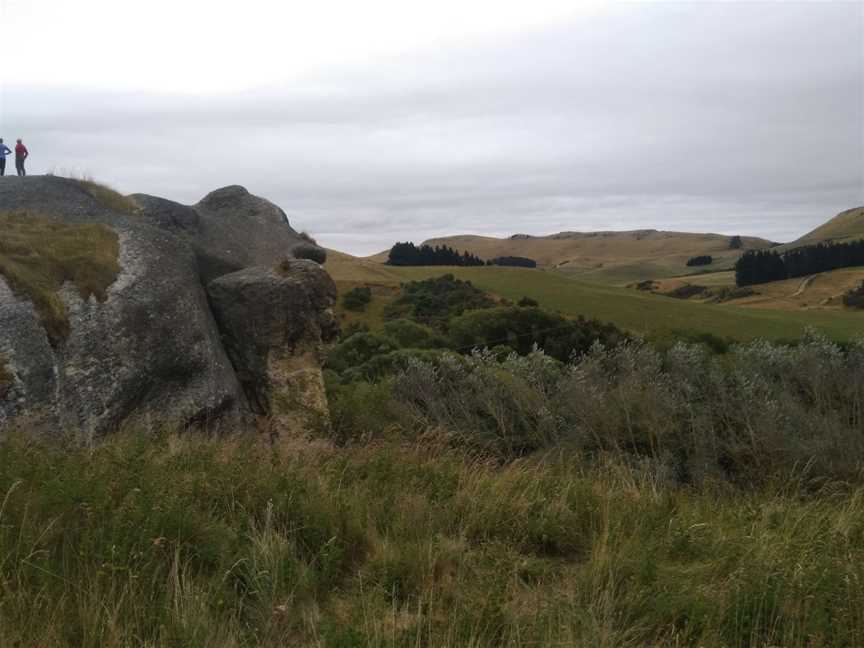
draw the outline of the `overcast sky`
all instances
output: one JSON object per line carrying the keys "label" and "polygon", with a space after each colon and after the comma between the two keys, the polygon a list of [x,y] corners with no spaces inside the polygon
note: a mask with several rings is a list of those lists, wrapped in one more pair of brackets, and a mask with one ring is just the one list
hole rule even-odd
{"label": "overcast sky", "polygon": [[219,185],[240,184],[282,206],[296,228],[311,231],[323,245],[358,254],[375,253],[395,242],[461,233],[500,235],[580,230],[649,228],[760,235],[780,242],[793,239],[845,208],[864,204],[864,2],[610,2],[466,0],[231,1],[209,0],[0,0],[0,135],[9,143],[21,135],[31,150],[30,172],[69,171],[91,175],[127,193],[145,191],[191,204]]}

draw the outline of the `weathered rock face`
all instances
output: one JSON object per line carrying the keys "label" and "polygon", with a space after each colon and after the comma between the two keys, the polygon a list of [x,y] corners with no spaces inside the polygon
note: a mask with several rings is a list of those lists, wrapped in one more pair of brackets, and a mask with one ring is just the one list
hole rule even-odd
{"label": "weathered rock face", "polygon": [[241,393],[207,306],[206,297],[197,277],[194,256],[178,240],[151,228],[119,228],[121,273],[108,291],[107,301],[82,300],[74,289],[60,292],[69,314],[70,334],[64,342],[53,349],[31,303],[15,296],[0,277],[0,349],[16,379],[0,405],[0,425],[18,420],[31,428],[57,433],[80,431],[96,434],[127,424],[138,426],[185,425],[198,421],[221,425],[239,425]]}
{"label": "weathered rock face", "polygon": [[142,194],[132,196],[142,207],[142,216],[160,227],[168,229],[188,242],[195,251],[204,284],[217,277],[251,266],[270,266],[280,261],[293,247],[305,243],[290,225],[284,212],[271,202],[251,194],[241,186],[228,186],[210,193],[195,206],[189,206]]}
{"label": "weathered rock face", "polygon": [[275,434],[304,427],[327,418],[326,397],[320,368],[323,360],[323,345],[335,338],[338,328],[331,309],[336,300],[336,287],[329,275],[316,263],[306,260],[286,259],[278,268],[257,266],[223,276],[208,284],[211,306],[221,332],[223,341],[249,402],[257,414],[265,417]]}
{"label": "weathered rock face", "polygon": [[[93,297],[85,300],[67,283],[59,293],[68,313],[69,335],[53,347],[32,303],[23,295],[14,293],[0,271],[0,361],[4,387],[0,392],[0,431],[17,426],[46,433],[103,434],[124,425],[139,427],[199,425],[217,431],[244,428],[262,409],[259,402],[250,403],[245,394],[264,394],[268,404],[279,400],[273,370],[248,374],[241,368],[242,386],[231,360],[240,368],[236,350],[244,339],[254,340],[258,350],[269,344],[268,358],[281,358],[281,364],[299,363],[321,383],[317,352],[331,333],[329,309],[335,296],[332,282],[322,269],[312,262],[286,262],[287,275],[269,287],[265,301],[245,315],[222,300],[219,318],[231,326],[221,333],[213,316],[204,285],[219,276],[259,262],[271,267],[299,241],[280,209],[236,186],[218,190],[193,208],[150,196],[136,196],[142,211],[127,216],[113,212],[72,180],[39,176],[23,178],[0,178],[0,212],[25,210],[40,213],[64,223],[102,223],[118,234],[120,271],[102,302]],[[284,331],[281,348],[276,337],[264,342],[259,330]],[[260,386],[249,380],[249,374],[267,381]],[[232,345],[230,360],[222,339]],[[255,268],[262,277],[271,270]]]}

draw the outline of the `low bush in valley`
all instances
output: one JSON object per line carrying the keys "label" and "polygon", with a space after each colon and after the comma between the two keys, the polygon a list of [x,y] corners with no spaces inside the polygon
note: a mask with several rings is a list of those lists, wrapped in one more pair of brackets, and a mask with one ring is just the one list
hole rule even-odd
{"label": "low bush in valley", "polygon": [[693,297],[705,296],[709,293],[709,289],[705,286],[692,284],[684,284],[664,294],[667,296],[680,299],[689,299]]}
{"label": "low bush in valley", "polygon": [[367,286],[357,286],[345,293],[342,297],[342,304],[348,310],[361,312],[365,310],[367,305],[371,302],[372,298],[371,288]]}
{"label": "low bush in valley", "polygon": [[118,261],[119,245],[116,233],[108,226],[97,224],[68,224],[54,220],[46,216],[29,213],[0,213],[0,274],[15,294],[32,302],[52,344],[57,347],[67,337],[69,330],[66,308],[58,293],[65,282],[70,282],[84,300],[92,296],[104,301],[109,286],[114,282],[120,270]]}
{"label": "low bush in valley", "polygon": [[724,302],[760,294],[757,291],[750,287],[730,287],[723,287],[711,291],[712,296],[714,301],[719,302]]}
{"label": "low bush in valley", "polygon": [[512,256],[504,256],[500,257],[496,257],[488,261],[487,260],[487,265],[492,265],[512,267],[536,268],[538,263],[534,260],[526,257]]}
{"label": "low bush in valley", "polygon": [[383,334],[391,338],[402,348],[415,348],[419,349],[436,348],[445,348],[449,341],[441,334],[431,328],[407,319],[387,321],[382,328]]}
{"label": "low bush in valley", "polygon": [[630,285],[629,287],[635,288],[636,290],[643,291],[652,292],[656,290],[659,285],[657,281],[653,280],[643,280]]}
{"label": "low bush in valley", "polygon": [[686,265],[689,267],[709,265],[713,262],[713,257],[710,255],[700,255],[698,256],[692,257],[687,260]]}
{"label": "low bush in valley", "polygon": [[843,304],[848,307],[858,309],[864,309],[864,281],[861,285],[846,292],[843,297]]}
{"label": "low bush in valley", "polygon": [[452,319],[449,324],[450,336],[454,348],[465,352],[475,348],[504,348],[522,355],[529,353],[534,347],[542,348],[548,355],[565,362],[574,354],[586,352],[596,341],[613,347],[628,337],[613,325],[583,318],[571,319],[534,307],[510,306],[470,311]]}
{"label": "low bush in valley", "polygon": [[400,296],[389,304],[385,312],[385,319],[395,319],[409,317],[419,323],[441,330],[446,330],[448,320],[452,317],[460,315],[467,310],[495,307],[495,302],[486,293],[473,286],[470,281],[463,281],[456,278],[450,273],[442,276],[420,281],[413,281],[402,285]]}

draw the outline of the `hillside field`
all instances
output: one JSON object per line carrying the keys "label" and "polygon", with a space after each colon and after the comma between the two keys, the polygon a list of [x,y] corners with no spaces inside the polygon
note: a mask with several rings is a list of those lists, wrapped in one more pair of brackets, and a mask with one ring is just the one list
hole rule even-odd
{"label": "hillside field", "polygon": [[[864,279],[864,268],[856,267],[835,270],[802,277],[751,286],[755,294],[728,302],[742,307],[785,310],[808,310],[812,309],[842,311],[844,307],[842,301],[844,293],[860,285]],[[712,289],[735,287],[734,272],[720,272],[699,276],[695,276],[655,281],[655,292],[665,293],[687,284],[705,286]]]}
{"label": "hillside field", "polygon": [[[807,326],[814,327],[836,339],[845,340],[864,334],[864,314],[838,311],[785,311],[699,303],[640,292],[625,288],[569,278],[556,272],[516,268],[488,267],[463,268],[457,267],[384,267],[364,260],[354,263],[348,255],[339,255],[325,266],[337,282],[341,292],[365,283],[394,286],[402,281],[419,280],[451,273],[462,279],[469,280],[480,289],[513,301],[528,296],[538,300],[543,307],[572,316],[580,315],[612,322],[625,329],[642,334],[661,335],[678,330],[692,330],[742,340],[760,337],[771,339],[797,338]],[[359,317],[369,324],[375,324],[374,314],[380,313],[387,298],[386,294],[373,298],[370,312]],[[358,318],[351,313],[346,321]]]}
{"label": "hillside field", "polygon": [[[742,251],[772,247],[781,252],[805,245],[811,245],[823,242],[846,242],[864,237],[864,206],[843,211],[794,241],[780,245],[759,237],[741,236],[741,248],[732,250],[732,237],[723,234],[664,231],[650,229],[626,231],[567,232],[539,236],[519,234],[504,238],[474,235],[456,235],[425,240],[423,244],[434,246],[443,245],[487,259],[504,256],[519,256],[534,259],[542,268],[553,268],[566,275],[589,281],[621,285],[652,279],[682,278],[731,270]],[[711,264],[695,267],[686,266],[688,259],[709,254],[713,259]],[[363,259],[364,263],[383,264],[387,261],[389,250]],[[705,285],[703,281],[691,281]]]}
{"label": "hillside field", "polygon": [[[447,245],[461,252],[467,251],[486,259],[502,256],[521,256],[536,260],[540,266],[553,267],[566,274],[584,279],[622,285],[640,279],[686,275],[699,270],[717,271],[730,268],[741,253],[739,249],[730,249],[730,237],[725,235],[649,230],[616,232],[566,232],[545,236],[518,235],[507,238],[501,238],[467,235],[438,238],[426,241],[430,246]],[[768,240],[754,237],[742,237],[743,249],[762,249],[773,245]],[[710,254],[714,259],[712,264],[698,268],[687,267],[686,262],[690,257]],[[387,258],[386,252],[368,259],[383,263]]]}
{"label": "hillside field", "polygon": [[805,245],[828,241],[844,242],[864,238],[864,207],[858,207],[844,211],[785,247],[792,248]]}

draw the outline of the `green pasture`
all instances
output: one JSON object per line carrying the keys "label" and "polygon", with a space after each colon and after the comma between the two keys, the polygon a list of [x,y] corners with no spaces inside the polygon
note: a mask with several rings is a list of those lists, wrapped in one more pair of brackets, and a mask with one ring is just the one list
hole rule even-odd
{"label": "green pasture", "polygon": [[813,327],[838,340],[847,340],[864,334],[864,314],[838,311],[786,311],[695,303],[619,287],[571,279],[554,272],[519,268],[485,267],[466,268],[458,267],[387,267],[391,273],[405,281],[424,279],[448,273],[472,282],[478,288],[514,301],[526,295],[538,300],[543,307],[573,316],[581,315],[608,321],[633,332],[656,335],[682,330],[698,331],[741,340],[757,338],[779,339],[799,337],[806,327]]}

